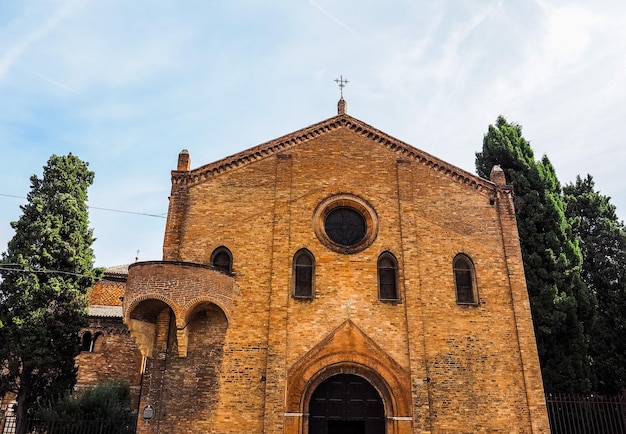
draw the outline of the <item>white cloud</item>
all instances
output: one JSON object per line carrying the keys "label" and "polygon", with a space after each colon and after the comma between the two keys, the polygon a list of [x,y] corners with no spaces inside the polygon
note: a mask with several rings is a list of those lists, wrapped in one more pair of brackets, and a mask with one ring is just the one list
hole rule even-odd
{"label": "white cloud", "polygon": [[309,0],[309,3],[327,17],[346,30],[355,36],[358,36],[351,27],[350,27],[342,21],[335,16],[330,13],[318,3],[314,0]]}
{"label": "white cloud", "polygon": [[78,92],[64,84],[57,81],[43,74],[36,72],[35,73],[35,74],[44,80],[49,82],[60,88],[72,93],[79,94]]}
{"label": "white cloud", "polygon": [[546,52],[545,57],[549,57],[558,62],[572,62],[576,60],[585,53],[590,44],[591,34],[598,20],[591,11],[575,5],[558,8],[548,8],[548,30],[546,34],[545,43]]}
{"label": "white cloud", "polygon": [[0,58],[0,81],[7,74],[22,55],[32,44],[38,41],[59,26],[59,24],[71,15],[76,12],[79,6],[79,1],[75,0],[69,0],[64,2],[48,17],[40,13],[36,15],[43,15],[36,17],[39,22],[32,23],[25,20],[15,22],[7,32],[3,32],[7,46],[3,48],[4,53]]}

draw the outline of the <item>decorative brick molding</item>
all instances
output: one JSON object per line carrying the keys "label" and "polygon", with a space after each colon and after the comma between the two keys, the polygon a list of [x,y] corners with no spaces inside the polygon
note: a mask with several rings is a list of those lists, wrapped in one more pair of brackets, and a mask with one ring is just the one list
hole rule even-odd
{"label": "decorative brick molding", "polygon": [[337,129],[346,128],[379,144],[397,153],[399,158],[414,160],[437,171],[442,173],[456,181],[488,194],[493,190],[493,184],[486,180],[457,167],[389,135],[361,121],[346,114],[342,114],[257,146],[210,164],[191,170],[180,170],[180,167],[188,167],[179,165],[179,170],[172,171],[172,184],[191,186],[205,181],[217,175],[225,173],[256,161],[264,159]]}
{"label": "decorative brick molding", "polygon": [[126,291],[123,303],[123,311],[124,321],[145,357],[152,357],[152,349],[154,345],[156,318],[160,311],[168,307],[173,311],[177,332],[179,358],[187,356],[188,339],[187,324],[200,306],[210,304],[218,306],[228,318],[231,313],[234,282],[233,277],[206,265],[185,262],[165,261],[136,262],[130,266]]}

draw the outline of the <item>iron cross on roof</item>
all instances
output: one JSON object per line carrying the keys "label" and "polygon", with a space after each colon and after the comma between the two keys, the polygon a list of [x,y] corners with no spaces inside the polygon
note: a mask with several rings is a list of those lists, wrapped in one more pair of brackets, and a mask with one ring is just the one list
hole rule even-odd
{"label": "iron cross on roof", "polygon": [[339,84],[338,85],[340,89],[341,98],[343,98],[343,88],[348,82],[348,80],[344,80],[342,76],[343,75],[340,75],[340,79],[335,79],[334,81]]}

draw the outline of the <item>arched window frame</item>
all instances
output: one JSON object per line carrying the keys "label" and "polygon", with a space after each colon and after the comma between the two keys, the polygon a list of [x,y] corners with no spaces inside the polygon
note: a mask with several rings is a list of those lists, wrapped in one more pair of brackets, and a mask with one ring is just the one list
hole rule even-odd
{"label": "arched window frame", "polygon": [[[397,302],[400,300],[399,291],[398,262],[395,256],[387,251],[380,254],[377,263],[378,296],[380,301]],[[392,288],[388,288],[391,284]]]}
{"label": "arched window frame", "polygon": [[106,338],[103,332],[96,332],[93,337],[93,339],[90,352],[99,353],[103,351],[104,346],[106,342]]}
{"label": "arched window frame", "polygon": [[[221,271],[226,273],[231,274],[233,269],[233,259],[231,251],[225,246],[218,247],[212,252],[210,260],[210,265],[215,268]],[[228,259],[228,265],[229,266],[225,267],[217,263],[215,261],[225,257],[229,258]]]}
{"label": "arched window frame", "polygon": [[[478,293],[475,269],[473,262],[469,256],[463,253],[458,253],[453,260],[453,274],[455,286],[455,291],[456,303],[460,305],[478,305]],[[468,284],[470,285],[468,289]]]}
{"label": "arched window frame", "polygon": [[[292,296],[297,299],[313,299],[315,294],[315,256],[308,250],[304,248],[297,251],[293,256],[292,269]],[[308,260],[309,263],[304,263],[304,260]]]}
{"label": "arched window frame", "polygon": [[92,335],[90,331],[86,331],[82,334],[81,339],[81,352],[91,352],[93,347],[93,340]]}

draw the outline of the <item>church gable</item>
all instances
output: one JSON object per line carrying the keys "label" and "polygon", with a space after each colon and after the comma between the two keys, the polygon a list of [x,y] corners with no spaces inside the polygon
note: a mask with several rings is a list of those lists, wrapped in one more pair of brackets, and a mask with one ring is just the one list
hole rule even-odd
{"label": "church gable", "polygon": [[488,192],[492,190],[493,186],[490,182],[444,161],[426,152],[414,147],[346,114],[342,114],[262,144],[212,163],[190,170],[188,153],[184,165],[179,164],[178,170],[172,172],[172,183],[177,184],[194,185],[210,179],[276,155],[290,152],[308,142],[325,137],[337,130],[344,129],[353,133],[355,137],[365,138],[370,144],[394,153],[396,158],[416,162],[437,172],[445,175],[459,183],[466,185],[483,192]]}
{"label": "church gable", "polygon": [[[170,215],[164,248],[166,259],[211,264],[211,256],[218,247],[227,246],[234,252],[236,262],[242,257],[254,259],[253,264],[267,264],[272,242],[272,224],[278,203],[279,185],[288,188],[280,195],[288,195],[285,211],[289,213],[290,233],[298,237],[301,248],[318,249],[317,238],[324,244],[323,231],[311,227],[311,221],[322,202],[335,195],[349,194],[358,202],[368,203],[382,222],[380,235],[387,240],[387,247],[380,245],[369,254],[377,255],[399,243],[396,237],[391,238],[387,235],[398,227],[397,208],[402,183],[408,183],[401,189],[412,196],[411,207],[424,226],[435,225],[458,235],[483,234],[493,226],[496,215],[493,205],[496,188],[493,183],[463,171],[346,115],[341,115],[211,164],[191,170],[188,152],[180,153],[178,170],[172,173],[172,190]],[[248,238],[240,238],[241,228],[248,228],[254,235],[255,247],[249,252]],[[369,245],[375,242],[379,234],[374,234]],[[181,209],[178,218],[175,209]]]}

